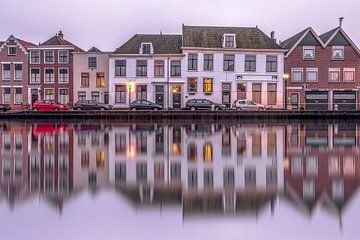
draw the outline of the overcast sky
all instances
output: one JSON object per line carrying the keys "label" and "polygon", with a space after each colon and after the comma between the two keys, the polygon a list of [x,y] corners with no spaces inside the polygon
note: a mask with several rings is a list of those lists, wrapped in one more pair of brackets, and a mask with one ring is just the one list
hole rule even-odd
{"label": "overcast sky", "polygon": [[113,51],[135,33],[181,33],[181,24],[192,25],[245,26],[257,26],[268,34],[274,29],[277,39],[283,40],[311,25],[318,34],[323,33],[338,26],[338,17],[345,17],[343,28],[359,47],[360,45],[360,0],[300,0],[296,1],[288,0],[13,0],[9,1],[1,0],[0,29],[0,40],[4,40],[12,34],[19,38],[36,43],[43,42],[60,30],[64,32],[66,38],[75,44],[86,50],[94,45],[104,51]]}

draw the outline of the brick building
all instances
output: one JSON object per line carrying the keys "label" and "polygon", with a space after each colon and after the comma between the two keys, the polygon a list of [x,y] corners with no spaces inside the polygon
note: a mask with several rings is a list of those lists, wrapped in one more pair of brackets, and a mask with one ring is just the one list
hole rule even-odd
{"label": "brick building", "polygon": [[62,103],[73,103],[73,52],[82,52],[84,51],[65,39],[63,34],[61,31],[53,37],[38,46],[34,46],[30,48],[29,69],[29,79],[28,98],[31,99],[31,103],[38,99],[53,99]]}
{"label": "brick building", "polygon": [[358,48],[342,28],[340,23],[340,26],[328,32],[321,35],[317,35],[314,30],[310,27],[282,42],[281,46],[288,51],[285,56],[285,76],[289,76],[286,82],[286,108],[291,109],[322,110],[354,110],[359,109],[360,65],[360,52]]}
{"label": "brick building", "polygon": [[12,108],[20,108],[29,102],[27,91],[29,81],[28,78],[28,60],[29,52],[28,48],[35,46],[35,44],[19,39],[11,35],[5,42],[0,42],[0,61],[1,63],[0,80],[1,89],[0,94],[0,103],[6,104],[10,104]]}

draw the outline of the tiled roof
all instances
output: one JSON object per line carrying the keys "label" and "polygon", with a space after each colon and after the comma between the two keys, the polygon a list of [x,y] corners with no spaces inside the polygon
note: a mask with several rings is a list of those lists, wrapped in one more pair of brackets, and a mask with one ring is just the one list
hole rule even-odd
{"label": "tiled roof", "polygon": [[32,47],[32,46],[36,46],[36,44],[30,42],[17,38],[16,38],[19,43],[25,48]]}
{"label": "tiled roof", "polygon": [[262,32],[259,28],[255,27],[224,27],[202,26],[183,26],[183,46],[186,47],[214,48],[222,48],[222,39],[224,34],[236,34],[236,48],[249,49],[281,49],[281,47],[272,39]]}
{"label": "tiled roof", "polygon": [[91,53],[98,53],[102,51],[98,49],[99,48],[93,47],[91,48],[86,52]]}
{"label": "tiled roof", "polygon": [[52,37],[46,41],[40,44],[40,46],[71,46],[75,47],[75,51],[78,52],[84,52],[84,50],[83,50],[74,44],[65,39],[64,38],[62,33],[60,32],[61,33],[57,34],[53,37]]}
{"label": "tiled roof", "polygon": [[329,39],[338,29],[338,27],[325,33],[321,35],[320,34],[320,38],[325,44]]}
{"label": "tiled roof", "polygon": [[287,49],[291,49],[299,40],[304,34],[304,33],[310,29],[310,27],[307,28],[291,37],[286,40],[281,42],[280,44],[282,48]]}
{"label": "tiled roof", "polygon": [[114,53],[119,54],[139,54],[139,50],[141,47],[141,43],[152,43],[154,51],[154,54],[181,54],[182,36],[180,35],[175,35],[153,34],[136,34],[125,43],[116,49]]}

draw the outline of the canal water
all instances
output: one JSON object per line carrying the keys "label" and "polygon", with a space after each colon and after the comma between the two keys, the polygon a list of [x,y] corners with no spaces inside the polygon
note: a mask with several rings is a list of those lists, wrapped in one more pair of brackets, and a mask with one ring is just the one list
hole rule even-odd
{"label": "canal water", "polygon": [[0,126],[0,239],[8,240],[31,239],[88,239],[268,239],[359,239],[360,199],[360,124],[350,122],[262,122],[180,123],[169,124],[102,122],[37,122],[1,121]]}

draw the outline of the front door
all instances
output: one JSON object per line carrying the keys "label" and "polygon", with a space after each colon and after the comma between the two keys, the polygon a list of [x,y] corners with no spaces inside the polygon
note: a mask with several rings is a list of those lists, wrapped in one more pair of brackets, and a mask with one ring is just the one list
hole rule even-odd
{"label": "front door", "polygon": [[291,105],[291,109],[299,109],[299,93],[291,93],[290,96]]}
{"label": "front door", "polygon": [[38,89],[31,89],[31,106],[37,99],[38,101],[39,96],[38,95]]}
{"label": "front door", "polygon": [[156,85],[155,88],[155,103],[160,105],[164,107],[164,85]]}
{"label": "front door", "polygon": [[231,102],[231,84],[229,83],[223,83],[222,86],[222,104],[226,105],[229,109]]}
{"label": "front door", "polygon": [[172,89],[173,95],[173,109],[180,109],[181,107],[181,85],[174,85]]}

